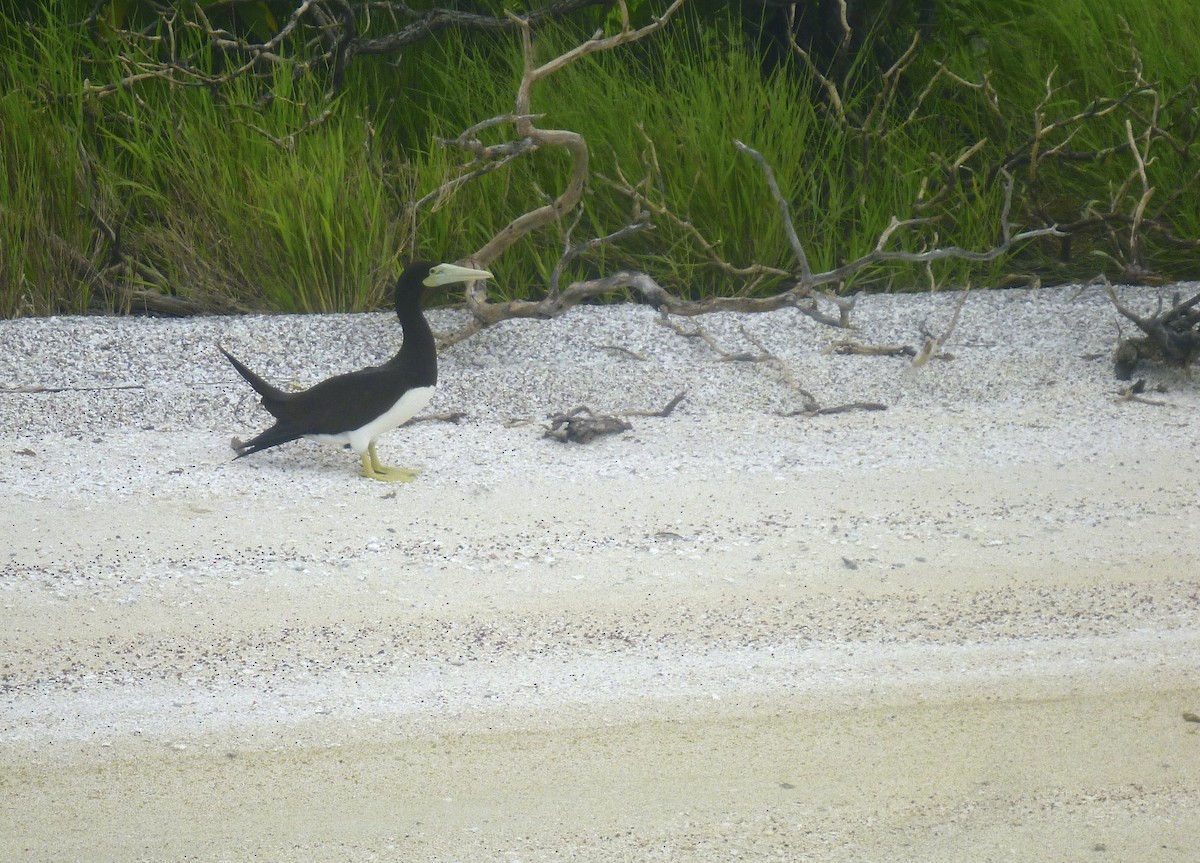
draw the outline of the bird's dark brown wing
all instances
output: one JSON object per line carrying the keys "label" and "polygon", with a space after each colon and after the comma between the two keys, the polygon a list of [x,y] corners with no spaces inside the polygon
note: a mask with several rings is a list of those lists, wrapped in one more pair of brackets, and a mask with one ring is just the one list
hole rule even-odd
{"label": "bird's dark brown wing", "polygon": [[387,411],[410,387],[423,385],[409,374],[399,374],[390,364],[363,369],[329,378],[304,391],[286,394],[286,400],[277,401],[270,407],[277,420],[274,426],[242,445],[238,455],[245,455],[310,435],[343,433],[360,428]]}

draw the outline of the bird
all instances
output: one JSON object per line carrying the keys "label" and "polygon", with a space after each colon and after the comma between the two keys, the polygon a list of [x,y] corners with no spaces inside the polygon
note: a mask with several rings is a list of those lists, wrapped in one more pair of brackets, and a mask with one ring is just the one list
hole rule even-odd
{"label": "bird", "polygon": [[239,374],[259,393],[263,407],[276,419],[274,425],[246,442],[235,438],[231,441],[238,458],[300,438],[349,447],[359,456],[362,476],[376,480],[410,482],[417,476],[417,470],[381,465],[376,450],[376,440],[384,433],[404,424],[428,404],[434,393],[437,381],[437,355],[435,339],[421,308],[426,289],[462,282],[495,278],[488,270],[419,260],[409,263],[395,282],[395,310],[404,336],[399,352],[386,363],[331,377],[303,391],[287,392],[267,382],[221,346],[217,346]]}

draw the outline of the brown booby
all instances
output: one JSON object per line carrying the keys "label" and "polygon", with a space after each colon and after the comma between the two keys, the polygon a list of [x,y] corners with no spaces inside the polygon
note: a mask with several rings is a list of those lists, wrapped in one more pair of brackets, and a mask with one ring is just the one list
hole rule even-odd
{"label": "brown booby", "polygon": [[362,476],[385,481],[411,481],[417,474],[416,470],[381,465],[374,446],[380,435],[405,423],[426,406],[432,398],[437,382],[437,356],[435,339],[421,308],[426,289],[456,283],[492,278],[491,272],[451,264],[414,261],[406,267],[395,283],[395,308],[404,338],[399,352],[385,364],[331,377],[303,391],[287,392],[269,384],[222,347],[221,352],[260,395],[262,404],[275,418],[275,425],[247,441],[232,440],[238,458],[303,437],[351,448],[360,458]]}

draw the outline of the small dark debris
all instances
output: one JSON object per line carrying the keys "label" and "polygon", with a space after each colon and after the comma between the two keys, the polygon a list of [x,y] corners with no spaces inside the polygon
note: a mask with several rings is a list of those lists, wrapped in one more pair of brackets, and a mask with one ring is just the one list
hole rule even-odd
{"label": "small dark debris", "polygon": [[16,451],[15,450],[15,454],[25,456],[34,457],[38,454],[33,450],[29,448],[24,448]]}
{"label": "small dark debris", "polygon": [[409,425],[423,422],[443,422],[458,425],[467,417],[466,413],[461,411],[450,411],[446,412],[428,414],[416,417],[409,421]]}
{"label": "small dark debris", "polygon": [[600,344],[594,346],[598,349],[607,351],[634,359],[640,361],[647,361],[646,355],[628,348],[613,344]]}
{"label": "small dark debris", "polygon": [[842,557],[842,561],[845,568],[851,570],[858,570],[858,563],[854,560],[846,557]]}

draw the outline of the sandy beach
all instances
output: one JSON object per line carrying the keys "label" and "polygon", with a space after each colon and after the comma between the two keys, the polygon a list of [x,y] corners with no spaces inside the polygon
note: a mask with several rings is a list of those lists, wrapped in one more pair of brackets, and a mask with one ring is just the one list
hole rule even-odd
{"label": "sandy beach", "polygon": [[[1143,368],[1150,403],[1120,400],[1110,361],[1120,321],[1098,287],[980,292],[968,297],[944,356],[916,369],[905,358],[837,354],[830,343],[911,344],[949,324],[958,293],[861,297],[849,332],[826,328],[795,311],[694,318],[723,350],[771,356],[770,362],[728,361],[703,340],[665,329],[645,306],[583,307],[552,321],[509,321],[445,351],[432,413],[461,413],[459,422],[417,421],[380,439],[382,460],[422,470],[411,485],[360,479],[353,454],[304,441],[235,461],[228,441],[264,429],[269,417],[215,348],[218,341],[274,383],[299,386],[390,357],[400,338],[391,314],[187,319],[65,318],[0,321],[0,861],[830,861],[1105,861],[1170,863],[1200,860],[1200,382],[1179,371]],[[668,417],[628,416],[631,430],[579,445],[544,437],[548,415],[584,406],[611,415],[659,409],[681,391],[686,397]],[[887,409],[806,417],[798,386],[826,407],[870,401]],[[1155,289],[1121,288],[1126,305],[1151,310]],[[450,330],[462,312],[431,312],[435,330]]]}

